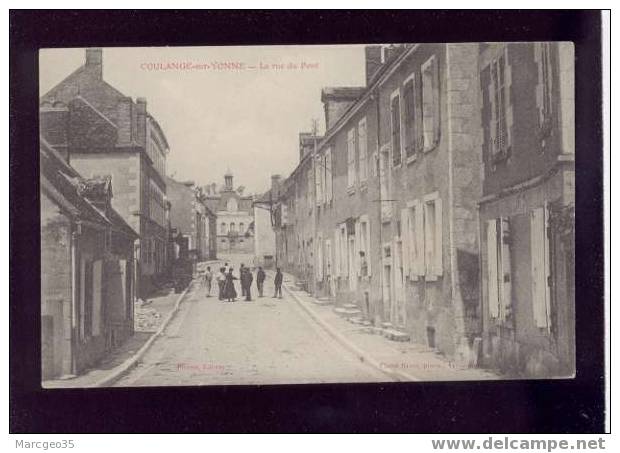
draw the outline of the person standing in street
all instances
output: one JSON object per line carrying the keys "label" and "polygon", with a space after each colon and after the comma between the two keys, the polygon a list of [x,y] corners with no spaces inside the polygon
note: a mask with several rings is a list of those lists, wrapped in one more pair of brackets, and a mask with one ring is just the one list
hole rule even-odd
{"label": "person standing in street", "polygon": [[251,271],[249,268],[245,268],[243,278],[243,285],[244,293],[246,297],[245,301],[251,301],[251,285],[253,280],[253,276]]}
{"label": "person standing in street", "polygon": [[218,284],[219,294],[219,300],[223,301],[224,299],[224,288],[226,279],[225,268],[226,267],[221,267],[218,274],[216,278]]}
{"label": "person standing in street", "polygon": [[204,280],[207,292],[206,297],[210,297],[210,295],[212,284],[213,275],[210,267],[207,267],[207,268],[206,272],[204,276]]}
{"label": "person standing in street", "polygon": [[279,267],[278,267],[276,271],[276,274],[274,280],[275,289],[274,298],[278,297],[278,298],[282,299],[282,288],[283,276]]}
{"label": "person standing in street", "polygon": [[234,280],[237,280],[237,277],[234,277],[233,272],[233,268],[231,267],[226,275],[226,279],[224,285],[224,292],[223,297],[229,302],[233,302],[237,298],[237,294],[234,285]]}
{"label": "person standing in street", "polygon": [[241,263],[240,268],[240,275],[239,277],[241,285],[241,297],[245,297],[246,296],[245,291],[245,287],[243,281],[244,281],[243,277],[246,270],[246,269],[243,263]]}
{"label": "person standing in street", "polygon": [[259,297],[263,298],[263,293],[264,283],[266,276],[264,270],[259,266],[257,273],[256,279],[258,292],[259,293]]}

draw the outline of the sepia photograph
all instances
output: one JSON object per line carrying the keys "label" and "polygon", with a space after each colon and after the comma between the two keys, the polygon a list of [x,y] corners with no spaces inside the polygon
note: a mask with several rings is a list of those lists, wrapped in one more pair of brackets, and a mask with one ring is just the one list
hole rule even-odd
{"label": "sepia photograph", "polygon": [[42,388],[138,387],[468,381],[574,378],[575,371],[575,50],[572,41],[537,42],[377,43],[342,45],[294,45],[44,48],[39,50],[40,238],[41,249],[40,362]]}

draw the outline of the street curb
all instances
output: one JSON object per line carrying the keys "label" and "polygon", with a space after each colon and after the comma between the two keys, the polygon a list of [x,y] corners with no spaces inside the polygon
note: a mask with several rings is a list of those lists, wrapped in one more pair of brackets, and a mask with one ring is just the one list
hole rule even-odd
{"label": "street curb", "polygon": [[355,355],[357,359],[362,362],[366,363],[395,380],[399,382],[419,382],[420,379],[403,372],[387,369],[383,367],[370,355],[358,347],[325,321],[304,301],[286,285],[282,285],[284,288],[310,316],[318,324],[332,337],[338,341],[343,346]]}
{"label": "street curb", "polygon": [[173,309],[168,314],[158,329],[134,355],[117,367],[114,370],[111,374],[101,379],[88,387],[108,387],[119,379],[133,368],[142,358],[146,353],[152,344],[163,332],[178,311],[181,303],[189,290],[194,284],[193,280],[184,291],[179,296]]}

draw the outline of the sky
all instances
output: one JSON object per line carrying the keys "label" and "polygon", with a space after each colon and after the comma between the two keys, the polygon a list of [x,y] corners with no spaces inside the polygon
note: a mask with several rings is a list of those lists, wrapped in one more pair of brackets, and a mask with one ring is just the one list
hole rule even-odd
{"label": "sky", "polygon": [[[231,170],[234,176],[234,187],[245,186],[246,193],[261,193],[269,188],[271,174],[289,175],[299,161],[298,132],[311,130],[313,118],[317,119],[320,133],[324,132],[324,115],[320,95],[323,86],[363,86],[365,82],[364,46],[246,46],[242,47],[187,47],[103,48],[103,78],[112,85],[131,98],[146,97],[148,112],[156,118],[166,135],[170,148],[167,164],[167,174],[179,180],[192,180],[201,185],[213,182],[222,184],[225,171]],[[44,94],[84,62],[84,49],[42,49],[39,56],[40,76],[40,95]],[[188,63],[192,63],[192,69],[182,69]]]}

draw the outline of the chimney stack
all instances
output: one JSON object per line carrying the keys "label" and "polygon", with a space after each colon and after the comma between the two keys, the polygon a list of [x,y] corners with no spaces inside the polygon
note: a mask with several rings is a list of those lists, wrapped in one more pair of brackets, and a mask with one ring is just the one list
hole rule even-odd
{"label": "chimney stack", "polygon": [[87,48],[85,51],[85,63],[84,65],[87,71],[99,79],[102,79],[102,49],[98,48]]}
{"label": "chimney stack", "polygon": [[146,128],[147,106],[147,102],[144,97],[140,97],[136,99],[136,115],[137,129],[136,140],[141,146],[146,146]]}
{"label": "chimney stack", "polygon": [[383,64],[382,51],[382,45],[370,45],[365,47],[365,55],[366,77],[366,85],[369,86],[372,82],[375,75],[381,68]]}
{"label": "chimney stack", "polygon": [[117,146],[127,146],[131,144],[133,140],[132,130],[133,102],[131,97],[124,97],[119,100],[117,107],[117,123],[118,131]]}
{"label": "chimney stack", "polygon": [[321,100],[324,105],[326,131],[331,129],[333,126],[353,103],[365,92],[366,87],[326,87],[322,89],[321,96]]}

